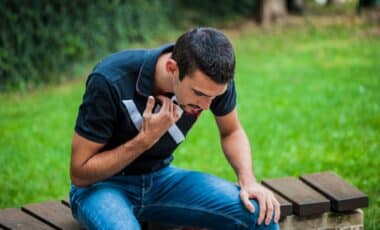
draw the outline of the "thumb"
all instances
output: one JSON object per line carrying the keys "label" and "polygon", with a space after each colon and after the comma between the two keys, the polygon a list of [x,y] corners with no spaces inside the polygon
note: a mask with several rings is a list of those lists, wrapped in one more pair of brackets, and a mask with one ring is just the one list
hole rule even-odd
{"label": "thumb", "polygon": [[146,118],[151,116],[155,101],[154,97],[150,96],[149,95],[147,102],[146,107],[143,114],[143,117]]}
{"label": "thumb", "polygon": [[248,192],[243,189],[241,189],[240,194],[240,198],[242,202],[246,208],[247,209],[252,213],[256,212],[255,211],[255,209],[251,202],[250,203]]}

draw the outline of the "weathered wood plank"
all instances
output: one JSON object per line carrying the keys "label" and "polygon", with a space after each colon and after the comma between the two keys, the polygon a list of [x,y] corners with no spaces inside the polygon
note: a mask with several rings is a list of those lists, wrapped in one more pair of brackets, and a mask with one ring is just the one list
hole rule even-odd
{"label": "weathered wood plank", "polygon": [[293,211],[295,215],[301,216],[305,216],[315,214],[320,214],[330,210],[330,204],[329,200],[313,189],[301,181],[294,177],[286,177],[282,178],[263,180],[265,181],[261,182],[272,190],[278,193],[284,197],[288,200],[293,204]]}
{"label": "weathered wood plank", "polygon": [[17,208],[8,208],[10,209],[5,209],[0,211],[0,226],[1,226],[6,229],[16,229],[20,230],[39,229],[43,230],[48,229],[55,229],[50,226],[31,216]]}
{"label": "weathered wood plank", "polygon": [[329,172],[315,173],[301,176],[300,179],[330,199],[331,203],[331,207],[333,211],[348,211],[353,210],[359,208],[368,207],[368,196],[359,190],[348,183],[342,178],[333,172]]}
{"label": "weathered wood plank", "polygon": [[49,202],[33,204],[27,205],[21,208],[23,211],[41,220],[58,229],[82,229],[78,222],[72,217],[71,211],[68,207],[61,203],[57,201],[52,201],[54,202]]}

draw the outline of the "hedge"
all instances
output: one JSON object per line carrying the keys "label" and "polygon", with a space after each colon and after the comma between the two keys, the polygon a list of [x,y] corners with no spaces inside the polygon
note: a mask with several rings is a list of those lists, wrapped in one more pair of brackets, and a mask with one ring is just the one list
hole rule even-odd
{"label": "hedge", "polygon": [[[126,47],[128,43],[138,41],[143,42],[164,31],[172,30],[183,24],[184,20],[191,20],[192,25],[208,23],[223,20],[227,17],[238,14],[243,15],[249,14],[249,7],[253,6],[254,1],[250,0],[237,1],[229,0],[222,1],[188,0],[179,1],[149,0],[97,0],[93,1],[81,0],[64,1],[56,0],[1,0],[0,5],[0,91],[12,89],[26,89],[42,83],[56,82],[72,70],[75,64],[93,60],[101,55]],[[187,18],[183,15],[192,15]]]}

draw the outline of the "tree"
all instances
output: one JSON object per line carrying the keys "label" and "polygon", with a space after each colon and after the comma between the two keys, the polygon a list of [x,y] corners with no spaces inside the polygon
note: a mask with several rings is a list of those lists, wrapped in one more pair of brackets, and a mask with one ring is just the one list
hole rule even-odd
{"label": "tree", "polygon": [[367,20],[374,22],[376,22],[380,24],[380,0],[359,0],[357,8],[357,10],[359,14],[363,14]]}
{"label": "tree", "polygon": [[260,23],[265,26],[271,23],[281,23],[286,20],[287,13],[286,4],[286,0],[258,0],[257,3],[257,8],[258,12],[257,14],[257,18]]}
{"label": "tree", "polygon": [[357,6],[358,12],[359,13],[361,13],[363,9],[368,8],[375,8],[376,6],[380,7],[380,0],[359,0],[358,3],[358,8]]}

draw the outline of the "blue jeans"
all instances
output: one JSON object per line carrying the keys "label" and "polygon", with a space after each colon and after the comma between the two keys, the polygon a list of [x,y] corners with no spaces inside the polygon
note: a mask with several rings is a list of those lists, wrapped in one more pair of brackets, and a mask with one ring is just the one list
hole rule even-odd
{"label": "blue jeans", "polygon": [[[240,200],[238,186],[217,177],[204,173],[180,169],[172,166],[168,166],[155,172],[147,174],[125,176],[121,175],[114,176],[108,179],[83,188],[71,184],[70,195],[70,201],[73,215],[86,229],[140,229],[139,221],[155,222],[173,225],[184,226],[205,227],[209,229],[261,229],[279,229],[279,226],[272,221],[269,225],[257,224],[258,212],[251,213],[245,208]],[[255,210],[259,210],[257,200],[251,200]]]}

